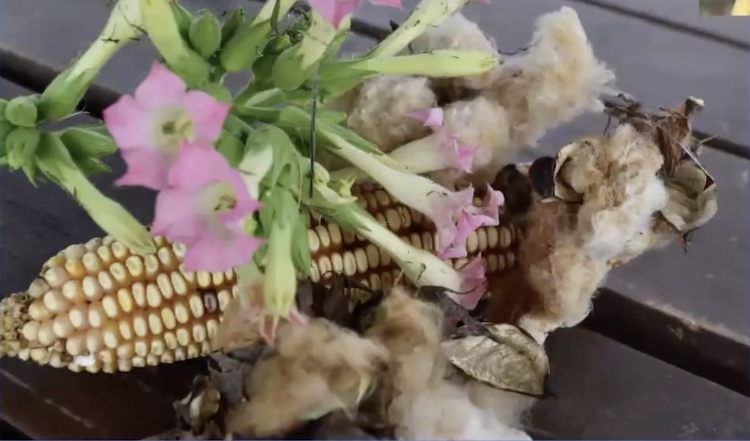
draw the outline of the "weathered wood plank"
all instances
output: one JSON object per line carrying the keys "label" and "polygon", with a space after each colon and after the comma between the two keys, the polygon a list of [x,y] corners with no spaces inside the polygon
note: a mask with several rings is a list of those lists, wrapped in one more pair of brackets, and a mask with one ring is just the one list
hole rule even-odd
{"label": "weathered wood plank", "polygon": [[532,413],[531,423],[540,429],[541,434],[560,439],[746,439],[750,436],[748,420],[749,402],[747,398],[637,352],[624,347],[596,334],[581,329],[559,330],[551,336],[547,346],[551,362],[551,386],[559,398],[539,403]]}
{"label": "weathered wood plank", "polygon": [[659,25],[681,32],[692,34],[700,37],[747,50],[750,39],[747,20],[739,18],[726,16],[718,17],[707,17],[700,15],[699,6],[699,0],[628,0],[627,2],[615,0],[572,0],[574,1],[607,9],[616,13],[633,16],[648,23]]}
{"label": "weathered wood plank", "polygon": [[[485,32],[496,40],[502,51],[513,51],[527,44],[533,30],[534,20],[542,14],[557,10],[563,6],[573,7],[578,13],[596,54],[613,68],[617,76],[617,86],[636,96],[650,106],[670,106],[679,102],[689,95],[698,96],[706,101],[707,111],[696,119],[696,127],[702,132],[721,137],[739,145],[748,146],[748,75],[750,71],[747,51],[663,27],[645,23],[640,19],[618,14],[601,8],[569,0],[504,0],[486,4],[476,2],[468,4],[464,9],[465,15],[479,24]],[[405,10],[373,6],[365,1],[356,18],[384,29],[389,29],[389,20],[402,21],[418,0],[404,0]]]}

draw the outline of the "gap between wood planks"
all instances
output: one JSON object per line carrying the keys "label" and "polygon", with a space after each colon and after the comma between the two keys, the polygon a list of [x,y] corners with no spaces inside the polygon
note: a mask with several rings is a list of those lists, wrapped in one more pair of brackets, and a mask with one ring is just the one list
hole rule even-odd
{"label": "gap between wood planks", "polygon": [[[749,397],[750,369],[750,347],[703,326],[685,326],[686,320],[680,317],[636,301],[611,290],[602,289],[595,301],[594,313],[584,322],[583,326],[621,343]],[[34,91],[42,91],[59,72],[48,66],[3,48],[0,52],[0,76],[12,82]],[[102,110],[116,101],[120,94],[113,90],[93,84],[84,97],[82,110],[98,118]]]}

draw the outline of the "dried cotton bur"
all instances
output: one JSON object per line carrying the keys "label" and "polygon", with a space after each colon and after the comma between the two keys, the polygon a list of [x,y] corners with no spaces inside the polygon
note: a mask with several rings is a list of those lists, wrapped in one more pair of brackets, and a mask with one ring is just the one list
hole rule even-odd
{"label": "dried cotton bur", "polygon": [[[626,118],[611,132],[599,137],[579,140],[561,149],[555,159],[552,180],[554,197],[533,205],[526,216],[526,229],[519,253],[519,265],[529,285],[539,296],[539,302],[520,319],[519,324],[541,342],[554,328],[574,326],[584,319],[591,308],[591,297],[603,282],[609,270],[704,225],[716,212],[716,189],[713,181],[690,155],[675,155],[661,145],[664,139],[691,139],[687,117],[683,115],[684,124],[654,127],[653,119]],[[667,157],[678,157],[673,176],[666,161]]]}

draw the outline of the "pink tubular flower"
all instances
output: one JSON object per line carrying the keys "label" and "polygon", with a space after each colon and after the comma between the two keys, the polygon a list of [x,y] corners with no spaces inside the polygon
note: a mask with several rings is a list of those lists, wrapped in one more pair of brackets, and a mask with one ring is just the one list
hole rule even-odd
{"label": "pink tubular flower", "polygon": [[472,204],[474,189],[470,187],[454,193],[450,196],[436,199],[435,203],[437,204],[435,214],[432,218],[435,223],[438,234],[438,240],[437,255],[442,258],[457,258],[467,256],[466,243],[470,234],[481,226],[499,226],[499,211],[498,207],[504,203],[504,197],[502,192],[493,190],[489,185],[482,207],[477,207]]}
{"label": "pink tubular flower", "polygon": [[167,180],[168,186],[157,195],[155,219],[151,231],[152,235],[162,235],[175,242],[186,244],[185,267],[187,271],[201,271],[218,272],[246,264],[260,245],[261,241],[246,234],[242,227],[243,219],[260,208],[261,204],[250,196],[240,173],[230,167],[223,155],[213,149],[185,143],[179,150],[179,154],[168,173]]}
{"label": "pink tubular flower", "polygon": [[127,165],[127,172],[117,181],[116,185],[138,185],[157,190],[166,188],[168,170],[177,157],[180,146],[185,141],[199,145],[210,146],[219,136],[231,105],[219,103],[206,93],[198,91],[187,91],[184,81],[158,63],[154,63],[148,75],[136,89],[134,96],[124,95],[115,103],[103,111],[103,118],[106,126],[120,150]]}
{"label": "pink tubular flower", "polygon": [[459,270],[462,280],[462,293],[449,293],[448,296],[457,303],[468,310],[473,310],[481,299],[486,291],[486,282],[485,269],[480,256],[478,256]]}
{"label": "pink tubular flower", "polygon": [[475,154],[479,149],[459,143],[458,137],[443,128],[443,110],[439,108],[432,108],[411,113],[407,116],[421,120],[425,126],[433,128],[434,134],[400,147],[392,152],[390,156],[401,164],[415,173],[421,173],[449,168],[461,170],[470,174]]}
{"label": "pink tubular flower", "polygon": [[[361,6],[362,0],[309,0],[310,7],[315,10],[337,29],[338,29],[342,20],[346,17],[352,14]],[[380,6],[384,6],[402,8],[401,0],[369,0],[373,5]]]}

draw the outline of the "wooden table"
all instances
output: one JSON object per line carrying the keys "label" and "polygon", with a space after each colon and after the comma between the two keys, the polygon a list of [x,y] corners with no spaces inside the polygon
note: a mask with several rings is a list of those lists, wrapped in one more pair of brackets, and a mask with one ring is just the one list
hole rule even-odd
{"label": "wooden table", "polygon": [[[497,41],[500,49],[511,50],[527,43],[536,16],[568,4],[577,10],[598,56],[615,69],[619,86],[652,106],[672,105],[691,94],[705,99],[708,108],[695,122],[700,133],[717,136],[703,155],[703,162],[715,175],[720,190],[720,209],[715,219],[698,234],[687,256],[675,245],[642,257],[614,272],[594,304],[594,311],[580,328],[555,332],[547,344],[552,364],[552,386],[558,398],[537,405],[528,424],[535,438],[582,439],[750,439],[748,308],[748,73],[748,25],[744,18],[700,18],[697,0],[493,0],[493,5],[470,4],[464,12]],[[34,439],[133,439],[156,433],[172,425],[171,401],[185,395],[190,378],[205,366],[197,361],[115,375],[78,374],[4,359],[0,368],[0,414],[5,428]],[[102,0],[4,0],[0,7],[0,94],[5,98],[41,91],[48,82],[97,36],[109,12]],[[46,258],[68,244],[82,242],[101,233],[89,218],[58,188],[45,184],[34,190],[21,173],[0,172],[2,227],[0,251],[3,296],[26,288]],[[155,51],[146,43],[129,46],[108,64],[86,100],[86,107],[94,116],[121,93],[130,93],[153,60]],[[347,43],[344,51],[366,50],[387,27],[389,20],[401,21],[406,12],[366,5],[354,27],[361,35]],[[116,189],[110,184],[123,170],[120,158],[112,158],[113,174],[97,178],[95,183],[119,200],[144,222],[152,218],[153,193],[138,189]],[[546,136],[537,154],[549,153],[579,136],[602,131],[604,119],[592,115],[561,128]],[[181,0],[190,11],[203,8],[218,12],[240,5],[253,12],[260,4],[249,0]],[[236,91],[247,79],[237,75],[228,83]]]}

